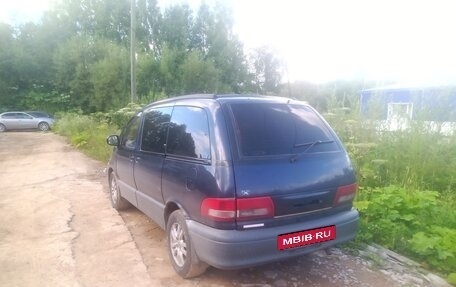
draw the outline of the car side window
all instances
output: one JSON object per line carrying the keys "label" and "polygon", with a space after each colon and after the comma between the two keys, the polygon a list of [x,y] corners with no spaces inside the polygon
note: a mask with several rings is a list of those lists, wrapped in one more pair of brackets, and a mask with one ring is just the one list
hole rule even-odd
{"label": "car side window", "polygon": [[17,116],[18,119],[32,119],[32,117],[24,113],[18,113]]}
{"label": "car side window", "polygon": [[2,115],[2,118],[7,119],[32,119],[32,117],[27,114],[23,113],[9,113]]}
{"label": "car side window", "polygon": [[141,150],[144,151],[151,152],[164,153],[169,122],[171,117],[172,107],[164,107],[162,108],[154,108],[145,112],[144,115],[143,131],[142,133]]}
{"label": "car side window", "polygon": [[208,117],[204,109],[195,107],[175,106],[172,114],[171,121],[169,125],[169,130],[167,146],[167,153],[169,154],[200,159],[210,159],[211,155],[210,148],[210,143]]}
{"label": "car side window", "polygon": [[120,148],[121,147],[131,150],[134,150],[136,146],[137,136],[138,131],[140,124],[140,118],[141,120],[140,114],[139,114],[134,117],[133,117],[125,128],[121,136]]}
{"label": "car side window", "polygon": [[17,113],[6,113],[8,114],[4,114],[2,117],[2,118],[9,119],[16,119],[17,117]]}

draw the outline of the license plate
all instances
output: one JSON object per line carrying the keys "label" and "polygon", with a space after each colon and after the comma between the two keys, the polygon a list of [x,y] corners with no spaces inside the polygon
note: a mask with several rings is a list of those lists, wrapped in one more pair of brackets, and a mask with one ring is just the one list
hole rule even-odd
{"label": "license plate", "polygon": [[319,228],[296,232],[284,234],[279,235],[277,241],[277,246],[278,250],[282,250],[299,247],[332,240],[336,239],[336,225],[324,227]]}

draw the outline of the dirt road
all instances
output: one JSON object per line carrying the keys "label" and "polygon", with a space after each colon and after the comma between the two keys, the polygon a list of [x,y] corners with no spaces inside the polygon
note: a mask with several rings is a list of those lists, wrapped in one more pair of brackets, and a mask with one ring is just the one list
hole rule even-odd
{"label": "dirt road", "polygon": [[199,286],[239,286],[243,287],[278,286],[401,286],[380,272],[371,270],[365,260],[345,254],[336,248],[331,256],[322,251],[293,260],[237,271],[224,271],[211,268],[203,276],[190,280],[183,280],[174,273],[167,258],[165,234],[159,227],[133,208],[120,214],[111,208],[107,193],[104,164],[91,160],[67,144],[65,139],[51,133],[25,132],[0,133],[0,286]]}

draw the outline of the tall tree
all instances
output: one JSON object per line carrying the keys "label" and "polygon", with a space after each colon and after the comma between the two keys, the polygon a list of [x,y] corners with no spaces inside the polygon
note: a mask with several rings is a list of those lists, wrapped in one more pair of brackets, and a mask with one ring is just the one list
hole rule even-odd
{"label": "tall tree", "polygon": [[147,100],[152,101],[156,100],[162,91],[161,86],[160,61],[151,53],[143,53],[138,56],[137,78],[138,82],[137,89],[138,96],[140,101],[145,101]]}
{"label": "tall tree", "polygon": [[164,13],[161,28],[161,36],[162,42],[167,44],[168,48],[185,52],[189,51],[190,37],[190,33],[192,22],[192,13],[188,5],[175,5],[166,9]]}
{"label": "tall tree", "polygon": [[209,28],[207,38],[208,48],[207,57],[212,59],[218,69],[222,71],[220,78],[220,92],[232,92],[239,93],[245,90],[248,77],[248,65],[243,50],[243,45],[233,33],[232,28],[233,24],[230,12],[224,7],[219,5],[215,9],[215,19],[212,27]]}
{"label": "tall tree", "polygon": [[70,98],[70,103],[72,107],[80,109],[84,111],[89,111],[90,103],[90,99],[94,93],[94,88],[90,80],[91,74],[90,65],[97,60],[94,44],[95,44],[91,36],[84,35],[74,37],[60,46],[55,53],[54,64],[56,70],[55,77],[55,88],[62,93],[68,95]]}
{"label": "tall tree", "polygon": [[75,25],[79,34],[87,34],[96,37],[105,38],[116,43],[122,43],[127,46],[129,40],[130,18],[130,10],[129,1],[124,0],[120,1],[96,0],[68,0],[61,5],[61,7],[67,14],[69,18]]}
{"label": "tall tree", "polygon": [[136,11],[137,15],[137,26],[136,35],[138,46],[141,52],[152,52],[156,56],[160,55],[162,43],[161,39],[161,35],[162,15],[160,9],[157,5],[157,0],[137,0],[137,6],[138,6]]}
{"label": "tall tree", "polygon": [[14,105],[14,95],[18,89],[18,74],[15,67],[15,63],[16,59],[15,50],[16,43],[14,35],[14,28],[7,24],[0,23],[0,107],[4,108],[9,107]]}
{"label": "tall tree", "polygon": [[[85,112],[114,109],[128,101],[129,82],[125,80],[129,73],[127,48],[129,44],[130,13],[129,0],[65,0],[57,3],[42,19],[40,23],[28,23],[19,27],[0,26],[0,104],[15,107],[41,107],[40,102],[54,103],[55,109],[67,104],[69,109],[79,109]],[[193,12],[188,5],[173,5],[162,12],[157,5],[157,0],[136,0],[137,8],[137,57],[138,69],[137,86],[140,97],[147,99],[193,92],[241,92],[248,89],[249,80],[248,67],[242,44],[232,32],[233,21],[230,14],[223,6],[210,7],[203,4],[197,12]]]}
{"label": "tall tree", "polygon": [[190,43],[190,48],[193,50],[198,50],[206,57],[208,54],[210,46],[209,37],[211,30],[215,28],[215,16],[210,7],[203,3],[198,10],[197,15],[195,19],[191,28]]}
{"label": "tall tree", "polygon": [[183,87],[184,93],[211,93],[218,92],[218,87],[220,71],[215,67],[214,63],[210,59],[205,61],[202,55],[199,51],[192,51],[187,58],[182,68],[183,70]]}
{"label": "tall tree", "polygon": [[129,85],[129,71],[128,50],[117,45],[104,43],[101,41],[97,43],[99,50],[103,51],[104,56],[96,62],[92,64],[90,72],[91,72],[91,79],[94,89],[94,94],[90,101],[90,108],[94,111],[107,111],[114,107],[118,108],[127,104],[128,103]]}
{"label": "tall tree", "polygon": [[160,60],[160,77],[161,85],[165,94],[168,96],[177,95],[181,95],[183,92],[182,77],[182,66],[185,61],[186,55],[185,51],[177,49],[169,48],[166,44],[163,49],[162,56]]}
{"label": "tall tree", "polygon": [[281,67],[281,63],[276,57],[274,52],[268,46],[265,46],[255,49],[250,57],[252,70],[254,75],[254,86],[257,92],[257,93],[268,94],[276,94],[280,91],[281,75],[280,71]]}

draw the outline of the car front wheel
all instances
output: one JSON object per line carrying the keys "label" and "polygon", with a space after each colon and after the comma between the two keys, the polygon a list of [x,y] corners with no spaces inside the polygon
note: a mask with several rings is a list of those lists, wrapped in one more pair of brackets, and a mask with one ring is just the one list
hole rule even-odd
{"label": "car front wheel", "polygon": [[5,132],[6,130],[6,126],[2,124],[0,124],[0,132]]}
{"label": "car front wheel", "polygon": [[176,210],[171,214],[167,223],[167,227],[168,251],[171,262],[176,272],[183,278],[192,278],[204,273],[208,266],[205,262],[200,261],[193,247],[186,224],[184,216],[181,210]]}
{"label": "car front wheel", "polygon": [[117,210],[122,210],[126,209],[132,205],[125,199],[121,196],[119,188],[117,184],[117,181],[113,173],[110,173],[109,178],[110,197],[112,206],[114,208]]}

